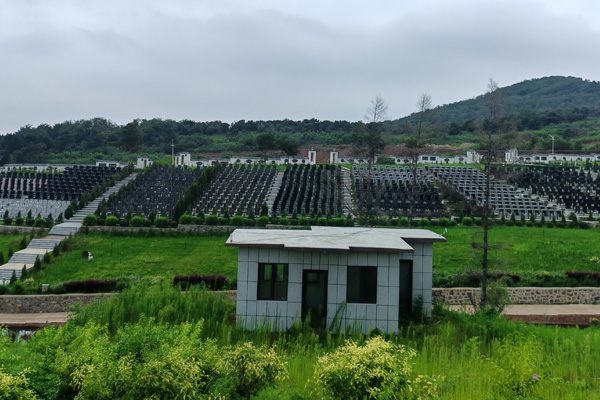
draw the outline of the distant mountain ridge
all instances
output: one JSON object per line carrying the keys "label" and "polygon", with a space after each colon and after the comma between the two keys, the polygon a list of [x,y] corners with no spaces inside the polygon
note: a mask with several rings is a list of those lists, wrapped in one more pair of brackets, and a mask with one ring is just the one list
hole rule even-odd
{"label": "distant mountain ridge", "polygon": [[[541,111],[574,108],[600,108],[600,83],[575,77],[551,76],[528,80],[505,87],[500,88],[504,104],[505,115],[514,115],[522,109],[529,109]],[[471,119],[475,120],[482,114],[484,105],[484,94],[475,98],[444,105],[437,107],[436,110],[440,123],[455,122],[459,123]]]}

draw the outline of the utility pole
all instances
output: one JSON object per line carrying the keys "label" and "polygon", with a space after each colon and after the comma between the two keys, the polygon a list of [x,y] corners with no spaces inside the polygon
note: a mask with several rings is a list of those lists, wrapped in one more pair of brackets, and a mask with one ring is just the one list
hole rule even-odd
{"label": "utility pole", "polygon": [[552,136],[551,134],[552,145],[552,149],[551,154],[554,154],[554,144],[555,136]]}
{"label": "utility pole", "polygon": [[175,164],[174,159],[174,139],[172,139],[172,145],[171,143],[172,151],[172,165],[174,165]]}

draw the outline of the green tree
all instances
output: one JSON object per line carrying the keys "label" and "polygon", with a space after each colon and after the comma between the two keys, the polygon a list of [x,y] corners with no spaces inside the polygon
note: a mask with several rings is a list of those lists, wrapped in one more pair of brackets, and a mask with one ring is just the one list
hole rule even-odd
{"label": "green tree", "polygon": [[266,132],[258,135],[256,141],[258,149],[263,155],[263,158],[266,159],[268,152],[277,149],[276,139],[274,134],[270,132]]}
{"label": "green tree", "polygon": [[131,161],[131,153],[138,151],[142,143],[139,132],[139,125],[137,119],[124,126],[121,130],[119,137],[119,141],[117,147],[128,153],[128,165]]}

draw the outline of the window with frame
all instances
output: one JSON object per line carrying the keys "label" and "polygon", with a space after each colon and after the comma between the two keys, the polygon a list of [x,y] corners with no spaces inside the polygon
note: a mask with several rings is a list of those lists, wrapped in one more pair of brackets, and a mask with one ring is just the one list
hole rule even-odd
{"label": "window with frame", "polygon": [[257,300],[270,300],[287,301],[288,274],[288,264],[260,263],[258,270],[258,289]]}
{"label": "window with frame", "polygon": [[347,303],[376,303],[377,295],[377,267],[357,266],[347,266]]}

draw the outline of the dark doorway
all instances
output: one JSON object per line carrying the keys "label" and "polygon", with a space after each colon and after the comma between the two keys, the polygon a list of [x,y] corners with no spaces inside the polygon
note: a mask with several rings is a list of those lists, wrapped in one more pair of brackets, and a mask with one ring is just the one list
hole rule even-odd
{"label": "dark doorway", "polygon": [[325,328],[326,324],[327,310],[327,289],[328,271],[303,270],[302,302],[302,321],[304,322],[310,314],[310,323],[313,328]]}
{"label": "dark doorway", "polygon": [[413,264],[412,260],[401,260],[399,267],[399,311],[402,313],[410,313],[412,310],[412,300]]}

